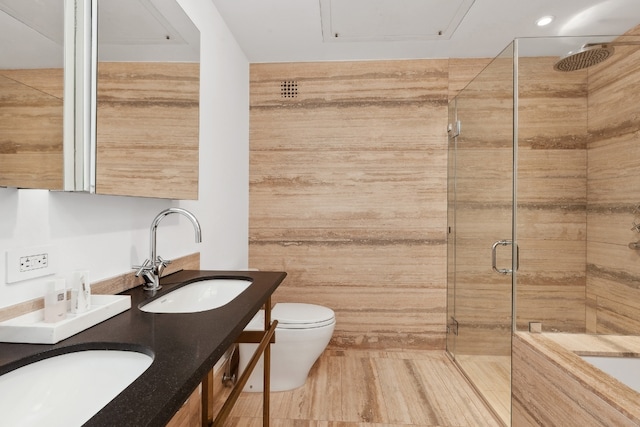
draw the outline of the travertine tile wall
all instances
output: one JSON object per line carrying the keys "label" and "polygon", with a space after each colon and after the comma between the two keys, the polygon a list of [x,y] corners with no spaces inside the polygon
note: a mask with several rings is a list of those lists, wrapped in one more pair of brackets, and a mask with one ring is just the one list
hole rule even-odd
{"label": "travertine tile wall", "polygon": [[2,134],[0,145],[0,185],[4,186],[28,188],[45,188],[60,191],[63,187],[63,69],[26,70],[0,70],[0,89],[3,111],[0,117],[0,127]]}
{"label": "travertine tile wall", "polygon": [[198,199],[199,113],[199,63],[177,63],[101,62],[98,67],[97,144],[96,191],[100,194],[105,194],[184,199]]}
{"label": "travertine tile wall", "polygon": [[[627,244],[640,240],[640,234],[631,230],[633,221],[640,222],[640,214],[633,211],[640,203],[640,107],[637,101],[640,97],[640,50],[638,46],[617,46],[615,56],[590,71],[589,80],[589,133],[591,137],[588,148],[588,205],[587,274],[587,331],[601,333],[640,334],[640,251],[629,249]],[[640,35],[640,27],[628,34]]]}
{"label": "travertine tile wall", "polygon": [[448,60],[258,64],[251,65],[250,164],[250,266],[262,269],[280,269],[288,272],[288,277],[273,297],[275,301],[290,301],[322,304],[335,309],[337,320],[332,346],[371,348],[444,348],[446,275],[446,209]]}
{"label": "travertine tile wall", "polygon": [[[290,276],[276,295],[276,301],[304,301],[327,305],[337,310],[338,321],[333,346],[442,348],[443,344],[446,301],[445,297],[446,157],[446,106],[442,97],[448,81],[451,98],[489,62],[484,60],[452,60],[447,70],[445,61],[409,61],[358,63],[288,64],[257,64],[252,66],[251,93],[251,123],[250,262],[253,267],[286,269]],[[521,324],[540,320],[551,329],[584,331],[586,162],[586,80],[553,73],[550,60],[522,65],[521,141],[523,188],[520,236],[523,240],[521,294]],[[461,340],[471,346],[457,351],[470,353],[488,350],[473,348],[473,343],[490,343],[489,348],[497,354],[509,353],[508,340],[487,340],[496,333],[496,301],[506,300],[505,313],[497,315],[509,327],[510,286],[505,284],[502,298],[494,289],[483,293],[485,279],[461,274],[458,298],[459,313],[469,312],[459,320],[479,339]],[[485,104],[486,114],[473,115],[465,124],[465,131],[476,129],[467,159],[476,163],[478,154],[488,156],[484,164],[497,165],[496,153],[481,153],[483,144],[499,144],[501,131],[489,118],[502,108],[499,95],[489,107],[485,95],[482,100],[469,98],[463,107],[474,111]],[[474,202],[476,192],[471,187],[466,194],[469,225],[479,231],[496,225],[496,211],[484,213],[486,206]],[[488,264],[491,254],[469,243],[468,265]],[[495,190],[494,204],[510,198],[510,180]],[[297,84],[297,98],[281,98],[281,84]],[[510,81],[511,66],[507,64],[504,76],[494,78],[495,93],[503,81]],[[461,178],[473,172],[473,164],[460,164]],[[506,136],[512,129],[508,118],[504,118]],[[504,96],[512,99],[508,88],[503,88]],[[487,178],[497,171],[489,166]],[[579,119],[570,120],[579,108]]]}
{"label": "travertine tile wall", "polygon": [[[119,62],[115,63],[101,63],[99,72],[97,126],[97,193],[107,194],[184,199],[198,199],[199,63],[151,63]],[[0,70],[0,86],[10,112],[0,117],[0,126],[3,130],[3,143],[0,149],[0,185],[27,188],[41,188],[59,190],[63,189],[63,113],[62,108],[63,88],[62,69],[44,69],[40,70]],[[149,149],[149,140],[153,140],[154,150]]]}
{"label": "travertine tile wall", "polygon": [[[458,323],[458,333],[454,348],[456,356],[464,354],[479,354],[508,355],[510,351],[511,305],[511,276],[497,274],[492,269],[492,245],[496,240],[510,239],[512,232],[511,227],[513,164],[513,60],[510,53],[491,62],[456,99],[457,117],[461,124],[461,132],[457,139],[455,182],[456,187],[455,214],[452,235],[455,239],[455,318]],[[501,246],[496,260],[498,268],[508,268],[511,263],[511,246]]]}
{"label": "travertine tile wall", "polygon": [[[525,330],[528,321],[538,319],[546,330],[583,332],[636,334],[640,332],[640,295],[637,284],[640,279],[640,252],[629,249],[627,244],[640,240],[640,235],[631,229],[633,221],[640,222],[640,216],[633,211],[640,203],[640,147],[638,139],[640,116],[636,99],[640,94],[638,85],[640,52],[637,46],[618,46],[612,58],[597,66],[569,73],[557,73],[550,68],[555,58],[519,59],[519,104],[518,238],[521,245],[521,268],[518,274],[518,326]],[[628,40],[639,40],[637,28],[628,33]]]}
{"label": "travertine tile wall", "polygon": [[[456,253],[455,241],[456,231],[455,227],[456,213],[456,193],[455,182],[456,158],[455,154],[457,140],[448,138],[448,172],[447,195],[448,216],[447,221],[448,227],[447,260],[447,283],[454,284],[457,276],[456,268],[457,264],[455,259]],[[473,85],[473,80],[491,62],[491,58],[483,59],[449,59],[449,96],[451,102],[466,86]],[[447,285],[447,325],[455,331],[456,312],[457,290],[454,285]],[[458,336],[454,333],[449,333],[446,346],[452,353],[459,354],[458,350],[473,354],[477,350],[469,347],[470,344],[476,342],[477,335],[469,337],[460,343],[467,344],[467,348],[458,348]],[[450,105],[448,123],[453,124],[458,118],[458,111]],[[465,322],[470,319],[461,317],[463,332],[470,332],[475,334],[478,330],[471,328],[465,329]],[[463,127],[467,127],[466,121]]]}
{"label": "travertine tile wall", "polygon": [[585,321],[586,254],[587,146],[587,70],[565,73],[552,69],[557,57],[518,58],[518,110],[517,237],[520,250],[520,266],[517,276],[517,328],[527,330],[529,321],[541,322],[545,331],[583,332]]}
{"label": "travertine tile wall", "polygon": [[[276,295],[276,301],[303,301],[327,305],[337,310],[338,323],[332,346],[432,348],[443,347],[446,304],[446,97],[452,98],[489,60],[444,60],[252,65],[251,108],[250,262],[253,267],[286,269],[290,276]],[[637,329],[638,298],[633,287],[639,253],[625,248],[637,235],[629,230],[633,208],[640,200],[632,181],[638,167],[634,162],[634,105],[628,92],[621,92],[622,79],[633,80],[631,61],[635,56],[626,55],[625,60],[612,62],[606,67],[620,67],[618,82],[607,88],[592,70],[566,73],[552,71],[553,58],[519,59],[519,84],[518,236],[521,248],[518,282],[518,326],[525,329],[530,321],[541,321],[545,330],[581,332],[595,328],[597,306],[601,321],[599,331]],[[296,98],[283,98],[282,90],[288,90],[286,84],[298,84]],[[614,270],[613,260],[626,259],[628,267]],[[587,184],[589,188],[589,230],[587,234]],[[610,235],[617,236],[614,244],[605,243]],[[614,150],[610,156],[600,156],[601,151]],[[483,218],[474,212],[476,222]]]}

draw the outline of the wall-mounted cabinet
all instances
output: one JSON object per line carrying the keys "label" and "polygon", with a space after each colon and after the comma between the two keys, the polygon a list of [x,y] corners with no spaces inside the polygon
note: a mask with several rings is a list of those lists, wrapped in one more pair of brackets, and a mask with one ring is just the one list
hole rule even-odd
{"label": "wall-mounted cabinet", "polygon": [[[60,0],[45,2],[34,0],[1,0],[0,5],[0,93],[0,185],[5,186],[62,190],[64,186],[64,152],[65,138],[72,135],[64,135],[63,120],[64,114],[65,80],[71,77],[73,69],[65,75],[65,58],[73,55],[73,45],[67,46],[64,42],[74,38],[65,32],[65,13],[74,10]],[[74,86],[72,81],[67,87]],[[66,141],[73,143],[73,138]]]}
{"label": "wall-mounted cabinet", "polygon": [[40,0],[0,0],[0,36],[3,55],[0,59],[0,186],[89,192],[103,194],[180,199],[198,199],[199,94],[199,31],[175,0],[60,0],[48,2],[50,10],[43,10]]}

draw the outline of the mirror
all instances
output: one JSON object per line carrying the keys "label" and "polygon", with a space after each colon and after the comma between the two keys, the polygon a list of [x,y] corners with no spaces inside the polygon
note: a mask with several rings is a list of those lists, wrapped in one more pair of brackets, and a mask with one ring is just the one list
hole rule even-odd
{"label": "mirror", "polygon": [[199,64],[200,33],[175,0],[0,0],[0,100],[0,186],[94,192],[105,194],[186,199],[196,199],[198,194]]}
{"label": "mirror", "polygon": [[48,1],[34,0],[1,0],[0,5],[0,97],[0,186],[64,190],[63,155],[65,134],[63,126],[65,81],[64,67],[65,61],[65,0]]}
{"label": "mirror", "polygon": [[97,38],[97,71],[95,132],[96,146],[95,193],[181,199],[198,199],[199,83],[200,34],[198,30],[175,0],[97,0],[98,13]]}

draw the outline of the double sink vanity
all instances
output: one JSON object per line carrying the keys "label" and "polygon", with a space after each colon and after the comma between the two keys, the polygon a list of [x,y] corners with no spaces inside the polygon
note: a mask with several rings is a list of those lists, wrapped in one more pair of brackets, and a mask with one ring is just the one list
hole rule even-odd
{"label": "double sink vanity", "polygon": [[[5,51],[0,66],[0,86],[8,108],[0,122],[7,144],[0,152],[0,187],[30,188],[124,196],[190,200],[198,199],[200,88],[200,32],[176,0],[110,2],[106,0],[63,0],[44,5],[40,0],[21,0],[0,7],[0,21],[15,31],[2,41]],[[270,296],[287,275],[283,272],[182,270],[161,278],[159,290],[143,290],[131,273],[116,280],[118,288],[96,293],[126,295],[127,305],[116,315],[93,326],[47,341],[11,341],[0,344],[0,413],[5,424],[42,425],[38,418],[44,414],[46,425],[129,426],[165,426],[202,385],[202,425],[211,423],[212,368],[236,340],[261,341],[265,361],[269,362],[269,347],[277,321],[260,334],[243,334],[243,329],[263,305],[270,317]],[[152,224],[151,261],[140,266],[136,276],[143,277],[147,287],[157,282],[167,264],[155,252],[155,231]],[[46,394],[57,398],[46,402],[39,400]],[[169,209],[160,214],[172,213],[181,209]],[[26,342],[47,342],[56,344],[30,344]]]}
{"label": "double sink vanity", "polygon": [[[269,307],[271,295],[285,278],[285,272],[249,271],[215,271],[183,270],[161,278],[162,289],[156,293],[145,291],[139,286],[122,293],[131,297],[132,308],[56,344],[0,344],[0,389],[3,375],[23,367],[34,367],[44,360],[63,360],[57,356],[72,356],[80,358],[49,368],[57,371],[48,385],[52,395],[72,396],[72,392],[89,401],[94,400],[91,393],[102,392],[100,388],[91,386],[108,380],[99,376],[109,372],[114,382],[120,378],[118,366],[123,366],[122,376],[131,376],[132,382],[125,380],[122,391],[115,391],[116,396],[103,407],[91,410],[82,400],[66,401],[55,410],[65,414],[75,411],[93,411],[82,419],[86,426],[162,426],[168,424],[202,382],[203,389],[211,387],[213,367],[243,332],[244,328],[263,305]],[[201,407],[203,424],[207,423],[210,392],[203,390]],[[79,376],[81,381],[76,383],[85,390],[65,392],[65,387],[76,385],[74,378]],[[23,405],[20,410],[34,410]],[[29,396],[18,396],[22,402]],[[51,419],[55,419],[55,413],[49,413]],[[24,413],[26,419],[34,414]],[[122,356],[131,360],[120,360]]]}

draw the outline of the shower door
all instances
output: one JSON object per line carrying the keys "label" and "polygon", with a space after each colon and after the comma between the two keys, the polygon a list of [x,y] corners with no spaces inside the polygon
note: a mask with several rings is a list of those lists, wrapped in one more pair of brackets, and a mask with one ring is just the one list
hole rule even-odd
{"label": "shower door", "polygon": [[509,47],[486,67],[450,104],[449,119],[449,168],[448,315],[447,349],[462,370],[498,416],[508,425],[510,424],[510,379],[512,315],[513,226],[514,182],[513,49]]}

